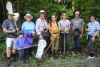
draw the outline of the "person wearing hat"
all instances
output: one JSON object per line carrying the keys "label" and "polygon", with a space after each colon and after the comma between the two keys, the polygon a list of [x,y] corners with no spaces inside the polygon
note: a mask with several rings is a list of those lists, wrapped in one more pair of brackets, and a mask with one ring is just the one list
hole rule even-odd
{"label": "person wearing hat", "polygon": [[[16,52],[15,48],[16,49],[15,45],[15,41],[16,35],[15,36],[16,32],[16,27],[15,29],[16,26],[14,22],[14,17],[13,19],[14,14],[12,13],[8,13],[8,17],[7,15],[8,18],[5,20],[4,20],[2,25],[3,31],[6,35],[6,48],[7,46],[6,51],[8,63],[8,66],[10,64],[11,54],[14,59],[15,56],[15,50]],[[12,47],[13,45],[13,49]]]}
{"label": "person wearing hat", "polygon": [[40,12],[40,17],[37,19],[36,24],[36,29],[37,35],[41,35],[42,32],[46,30],[44,29],[47,29],[47,23],[45,19],[45,12],[46,11],[42,10]]}
{"label": "person wearing hat", "polygon": [[26,14],[24,17],[26,21],[23,23],[21,28],[24,34],[24,36],[26,39],[26,49],[27,47],[26,51],[27,51],[29,56],[32,55],[32,51],[33,43],[33,38],[27,36],[32,35],[32,37],[35,33],[35,26],[34,22],[30,21],[34,18],[33,17],[31,14]]}
{"label": "person wearing hat", "polygon": [[[72,49],[76,52],[80,52],[80,38],[82,37],[83,33],[83,26],[84,22],[83,19],[80,18],[80,13],[81,12],[77,11],[74,13],[74,17],[71,21],[72,29],[72,46],[73,44]],[[77,28],[78,29],[80,33],[79,37],[77,39],[78,39],[76,44],[76,37],[75,39],[74,32]]]}

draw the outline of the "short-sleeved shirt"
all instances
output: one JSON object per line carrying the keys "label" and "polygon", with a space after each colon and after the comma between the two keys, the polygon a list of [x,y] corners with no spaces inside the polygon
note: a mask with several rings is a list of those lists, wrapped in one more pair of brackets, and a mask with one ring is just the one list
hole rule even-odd
{"label": "short-sleeved shirt", "polygon": [[[16,25],[14,21],[11,21],[7,19],[8,20],[4,20],[2,26],[2,28],[6,28],[7,30],[12,31],[14,28],[15,30]],[[7,33],[7,37],[11,38],[15,38],[16,36],[15,37],[16,32],[14,33]]]}
{"label": "short-sleeved shirt", "polygon": [[[68,20],[65,21],[65,22],[62,20],[59,21],[60,27],[62,29],[66,30],[70,27],[68,26],[72,23]],[[65,32],[67,33],[69,33],[69,31]],[[60,32],[63,33],[64,33],[64,32]]]}
{"label": "short-sleeved shirt", "polygon": [[82,24],[84,23],[83,19],[79,18],[76,20],[75,19],[75,18],[71,20],[72,28],[72,30],[75,30],[77,28],[81,30],[82,30]]}
{"label": "short-sleeved shirt", "polygon": [[31,33],[35,31],[35,26],[34,22],[30,21],[31,22],[27,22],[27,21],[23,23],[21,29],[22,27],[22,31],[25,33]]}
{"label": "short-sleeved shirt", "polygon": [[93,21],[95,22],[89,22],[87,25],[88,30],[89,28],[89,32],[87,32],[87,35],[92,35],[93,36],[96,32],[96,31],[100,30],[100,25],[98,21]]}

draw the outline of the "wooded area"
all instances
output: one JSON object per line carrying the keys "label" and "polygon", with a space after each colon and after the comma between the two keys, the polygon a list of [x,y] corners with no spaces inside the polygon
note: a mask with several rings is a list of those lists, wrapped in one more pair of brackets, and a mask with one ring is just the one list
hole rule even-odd
{"label": "wooded area", "polygon": [[[97,20],[100,22],[100,0],[0,0],[0,29],[1,27],[0,31],[1,31],[2,27],[1,29],[2,24],[4,19],[6,19],[7,13],[6,7],[6,3],[10,1],[12,3],[14,12],[16,12],[20,13],[19,24],[21,24],[24,19],[25,14],[28,13],[32,14],[33,18],[33,20],[36,20],[37,19],[39,15],[39,11],[41,10],[45,10],[46,12],[46,18],[49,19],[50,19],[50,18],[52,14],[56,15],[56,16],[58,20],[62,17],[60,16],[62,11],[66,11],[66,13],[68,17],[68,19],[69,19],[73,18],[73,14],[75,11],[79,11],[80,13],[81,18],[84,19],[85,25],[84,23],[84,28],[85,29],[86,25],[89,21],[89,17],[91,14],[95,15]],[[51,58],[45,61],[43,65],[48,65],[46,66],[42,66],[45,67],[54,67],[54,66],[50,66],[50,64],[53,65],[53,63],[56,65],[60,65],[60,62],[63,66],[63,61],[64,63],[67,59],[69,61],[67,64],[67,61],[65,66],[62,67],[66,67],[66,65],[69,65],[68,67],[89,67],[84,65],[89,63],[87,63],[88,61],[83,59],[87,58],[86,57],[86,55],[82,55],[84,56],[78,56],[72,57],[74,56],[66,57],[66,58],[62,60],[61,58],[56,60],[57,63],[58,61],[58,64],[56,64],[54,59]],[[2,58],[4,53],[5,53],[5,46],[6,48],[5,41],[5,34],[2,32],[0,32],[0,57],[1,57],[0,59]],[[85,53],[86,45],[87,47],[87,42],[86,38],[87,36],[85,30],[84,30],[84,33],[82,38],[81,41],[81,46],[83,49],[83,54]],[[98,53],[99,51],[100,53],[100,35],[99,38],[98,37],[96,43],[95,47]],[[31,59],[32,63],[29,64],[36,66],[36,60],[37,59],[33,60],[32,59],[36,58],[34,57],[29,58]],[[69,37],[70,41],[68,42],[70,42],[70,46],[72,47],[71,40],[71,33],[70,35],[70,39]],[[80,65],[80,66],[76,66],[74,65],[78,63],[82,63]],[[11,67],[17,66],[17,62]],[[28,65],[24,66],[23,64],[22,67],[26,67],[30,65]],[[5,63],[0,61],[0,64],[2,64]],[[94,61],[91,63],[90,64],[94,63]],[[60,67],[62,66],[58,66],[56,67]],[[99,53],[96,54],[100,55]],[[78,58],[77,60],[75,59]],[[75,62],[73,61],[76,60]],[[81,66],[82,65],[83,63],[83,66]],[[32,67],[31,65],[30,67]],[[72,63],[69,63],[70,62]]]}

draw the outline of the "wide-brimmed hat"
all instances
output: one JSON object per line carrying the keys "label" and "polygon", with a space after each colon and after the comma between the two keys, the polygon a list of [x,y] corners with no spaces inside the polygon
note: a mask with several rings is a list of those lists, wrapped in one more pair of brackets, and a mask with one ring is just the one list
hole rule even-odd
{"label": "wide-brimmed hat", "polygon": [[76,11],[75,14],[80,14],[80,12],[78,11]]}
{"label": "wide-brimmed hat", "polygon": [[30,18],[33,19],[33,17],[31,14],[27,14],[23,17],[26,18],[28,16],[32,17]]}
{"label": "wide-brimmed hat", "polygon": [[44,10],[40,10],[40,13],[45,13],[45,11]]}
{"label": "wide-brimmed hat", "polygon": [[15,16],[13,12],[9,12],[11,13],[8,13],[8,15]]}

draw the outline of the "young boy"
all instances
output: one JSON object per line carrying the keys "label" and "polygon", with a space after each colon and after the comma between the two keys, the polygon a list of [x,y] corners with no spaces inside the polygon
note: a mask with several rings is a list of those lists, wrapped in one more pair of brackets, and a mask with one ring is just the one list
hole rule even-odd
{"label": "young boy", "polygon": [[16,40],[16,47],[19,51],[19,57],[21,62],[25,63],[26,58],[25,51],[25,40],[24,35],[22,31],[19,31],[18,34],[18,36]]}

